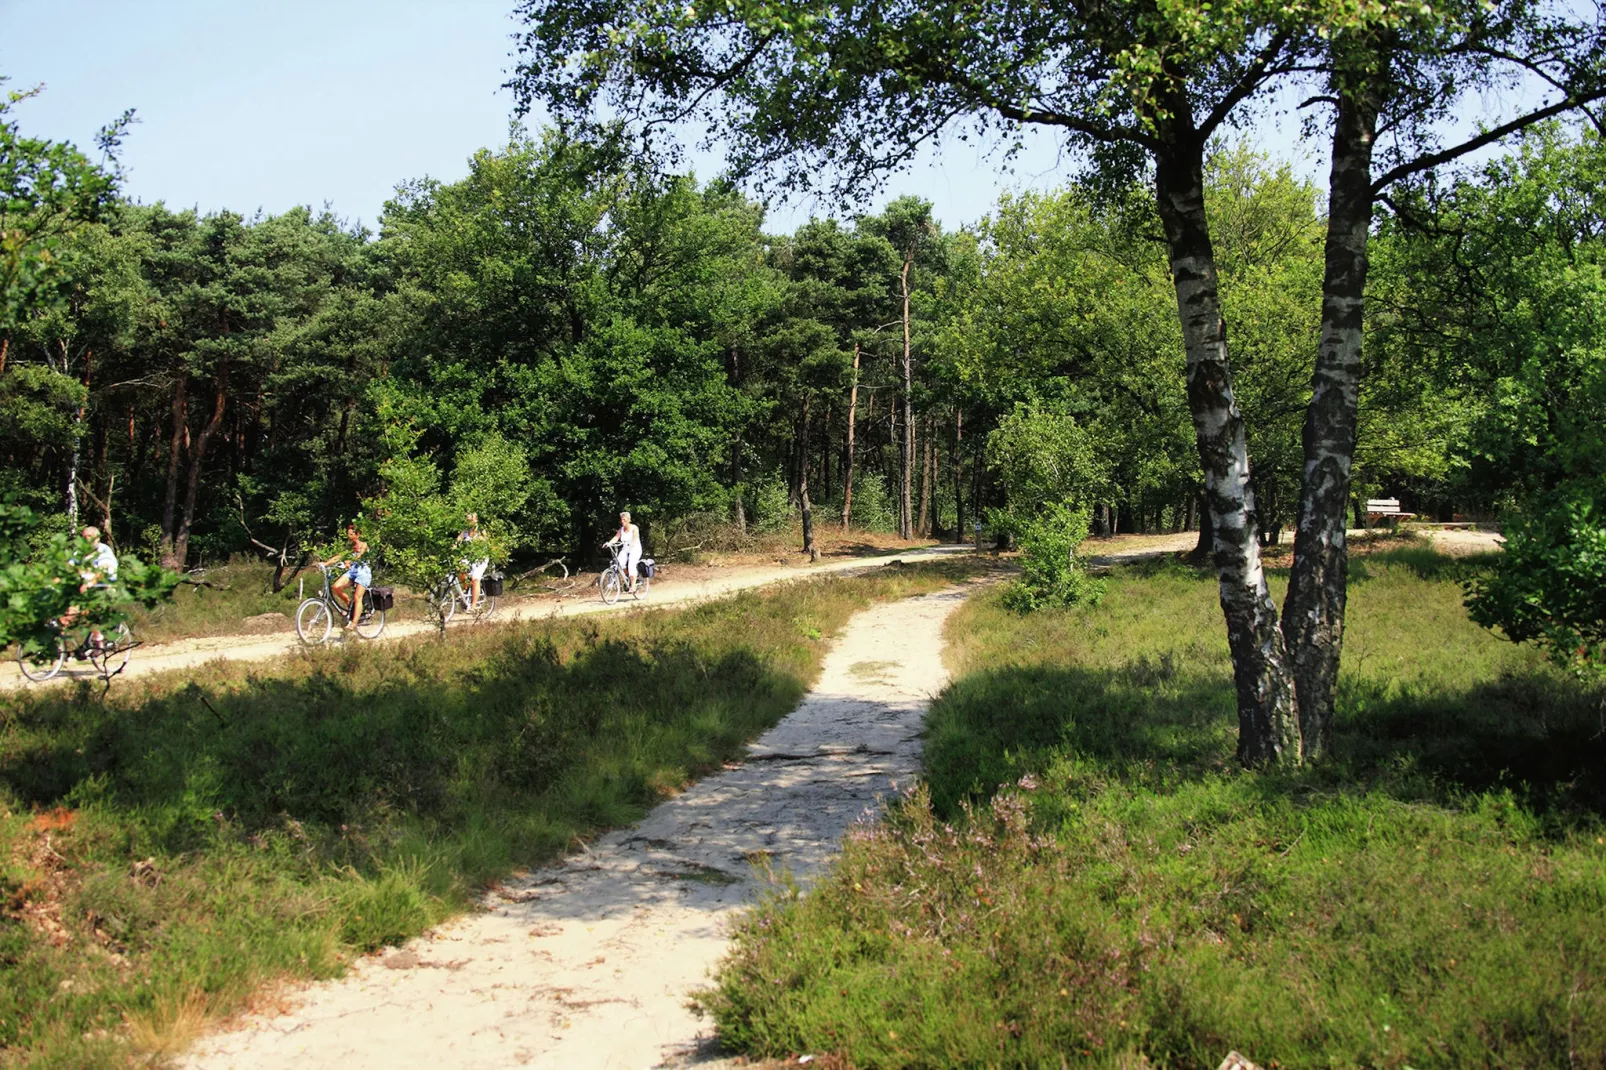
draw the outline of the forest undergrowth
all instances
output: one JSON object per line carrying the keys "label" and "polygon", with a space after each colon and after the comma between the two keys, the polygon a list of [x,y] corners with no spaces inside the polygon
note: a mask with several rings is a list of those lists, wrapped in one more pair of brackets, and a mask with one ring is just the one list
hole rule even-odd
{"label": "forest undergrowth", "polygon": [[555,856],[602,829],[629,823],[691,780],[741,753],[742,745],[791,710],[815,677],[828,637],[870,602],[938,590],[979,566],[959,561],[878,570],[868,575],[800,581],[684,609],[516,624],[386,644],[313,651],[266,665],[212,664],[196,682],[172,673],[128,682],[102,702],[84,685],[10,696],[0,731],[0,1067],[111,1067],[180,1050],[209,1020],[251,1007],[272,980],[333,977],[355,956],[407,938],[470,906],[490,881]]}
{"label": "forest undergrowth", "polygon": [[714,988],[700,997],[729,1045],[754,1054],[821,1053],[843,1067],[1214,1067],[1234,1048],[1264,1066],[1606,1066],[1606,761],[1601,695],[1466,619],[1460,582],[1488,563],[1410,547],[1354,560],[1335,761],[1295,771],[1246,773],[1236,767],[1233,687],[1212,577],[1171,562],[1115,568],[1100,606],[1013,614],[995,591],[976,596],[950,621],[948,655],[957,679],[936,701],[928,722],[925,785],[880,823],[856,829],[834,871],[805,897],[780,896],[749,916]]}

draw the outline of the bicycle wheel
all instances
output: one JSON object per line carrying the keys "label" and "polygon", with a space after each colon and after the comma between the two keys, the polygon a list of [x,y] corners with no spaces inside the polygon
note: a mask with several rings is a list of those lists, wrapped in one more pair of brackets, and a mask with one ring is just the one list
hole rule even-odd
{"label": "bicycle wheel", "polygon": [[645,598],[650,589],[651,583],[651,579],[645,575],[638,576],[635,593],[638,600]]}
{"label": "bicycle wheel", "polygon": [[317,645],[327,641],[332,625],[332,616],[328,606],[321,598],[307,598],[298,608],[295,620],[297,633],[304,644]]}
{"label": "bicycle wheel", "polygon": [[369,640],[376,639],[384,630],[386,619],[386,611],[373,609],[369,592],[364,592],[363,610],[355,625],[355,630],[361,638]]}
{"label": "bicycle wheel", "polygon": [[494,614],[496,603],[495,597],[482,594],[480,601],[471,611],[472,618],[477,621],[483,621],[488,619]]}
{"label": "bicycle wheel", "polygon": [[611,605],[617,602],[621,592],[621,583],[618,569],[610,568],[599,579],[602,600],[607,604]]}
{"label": "bicycle wheel", "polygon": [[458,598],[456,590],[448,583],[432,592],[431,596],[440,615],[443,626],[452,620],[457,610]]}
{"label": "bicycle wheel", "polygon": [[131,650],[136,645],[128,626],[125,622],[119,624],[115,630],[104,638],[102,647],[91,655],[91,659],[103,678],[108,680],[119,674],[126,668]]}
{"label": "bicycle wheel", "polygon": [[29,655],[22,644],[17,645],[17,659],[19,668],[24,677],[33,682],[45,682],[58,674],[64,662],[67,653],[65,639],[59,636],[55,640],[54,652]]}

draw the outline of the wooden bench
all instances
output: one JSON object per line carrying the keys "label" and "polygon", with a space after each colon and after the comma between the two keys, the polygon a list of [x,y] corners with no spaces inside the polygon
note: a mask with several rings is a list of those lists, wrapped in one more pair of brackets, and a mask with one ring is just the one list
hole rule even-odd
{"label": "wooden bench", "polygon": [[1414,518],[1417,514],[1401,511],[1399,499],[1371,499],[1366,502],[1366,515],[1368,526],[1375,520],[1380,519],[1386,520],[1392,528],[1402,519]]}

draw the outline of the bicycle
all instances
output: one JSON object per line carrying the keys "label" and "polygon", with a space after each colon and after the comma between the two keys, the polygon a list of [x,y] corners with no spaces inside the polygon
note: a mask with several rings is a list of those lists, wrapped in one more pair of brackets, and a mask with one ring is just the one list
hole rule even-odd
{"label": "bicycle", "polygon": [[[303,600],[298,607],[295,618],[296,631],[302,642],[309,645],[317,645],[326,642],[337,616],[343,619],[349,618],[349,608],[334,597],[331,585],[331,568],[319,565],[322,579],[320,592]],[[353,628],[362,639],[376,639],[384,631],[387,610],[393,607],[392,589],[387,587],[372,587],[364,590],[362,610]]]}
{"label": "bicycle", "polygon": [[482,621],[490,618],[495,612],[497,595],[490,592],[494,588],[500,590],[500,574],[486,575],[481,582],[481,598],[477,604],[470,603],[472,587],[465,589],[457,572],[452,572],[428,592],[432,602],[438,608],[443,624],[449,623],[460,608],[474,621]]}
{"label": "bicycle", "polygon": [[51,625],[58,632],[53,649],[31,654],[19,642],[16,653],[19,669],[26,679],[33,682],[45,682],[57,676],[68,658],[90,662],[101,679],[107,682],[126,669],[131,651],[139,645],[126,622],[120,622],[97,641],[92,638],[95,627],[88,625],[72,626],[70,631],[82,631],[82,636],[75,644],[68,646],[69,628],[54,620]]}
{"label": "bicycle", "polygon": [[[611,544],[604,544],[611,557],[611,564],[599,575],[598,584],[602,600],[609,605],[616,603],[622,591],[628,590],[627,575],[618,546]],[[650,589],[651,580],[655,573],[655,562],[649,558],[643,558],[638,561],[638,576],[633,594],[637,600],[644,598]]]}

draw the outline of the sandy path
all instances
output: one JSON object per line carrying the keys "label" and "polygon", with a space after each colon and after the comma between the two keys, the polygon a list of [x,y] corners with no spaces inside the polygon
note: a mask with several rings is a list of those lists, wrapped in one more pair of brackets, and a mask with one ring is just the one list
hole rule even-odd
{"label": "sandy path", "polygon": [[[612,607],[602,603],[593,585],[578,586],[569,597],[525,600],[499,607],[494,622],[535,619],[605,612],[623,612],[634,608],[684,604],[791,579],[855,570],[898,560],[913,561],[969,552],[971,547],[948,545],[915,548],[876,556],[849,558],[812,566],[752,566],[720,570],[695,580],[676,580],[672,566],[662,583],[656,580],[647,599],[639,602],[626,595]],[[211,636],[146,646],[136,649],[124,674],[129,677],[200,666],[216,659],[260,662],[304,649],[293,631],[268,635]],[[378,641],[382,642],[433,631],[435,626],[425,621],[412,620],[392,622]],[[0,659],[0,690],[30,685],[21,675],[10,649]],[[57,680],[94,679],[94,674],[87,664],[69,661]],[[364,641],[354,637],[342,637],[338,631],[331,635],[331,643]],[[466,620],[448,625],[453,630],[472,625]]]}
{"label": "sandy path", "polygon": [[966,593],[951,591],[872,607],[854,617],[826,656],[819,682],[798,709],[753,744],[746,762],[704,780],[657,808],[638,826],[608,834],[563,863],[510,881],[488,897],[486,912],[460,919],[385,956],[361,960],[344,979],[309,987],[288,1016],[249,1019],[240,1030],[204,1039],[181,1064],[189,1070],[480,1068],[645,1068],[691,1051],[706,1030],[685,1007],[686,992],[703,984],[726,946],[725,931],[733,913],[757,895],[763,883],[753,866],[762,859],[805,879],[826,864],[850,823],[919,772],[921,724],[928,700],[948,680],[941,659],[943,623]]}

